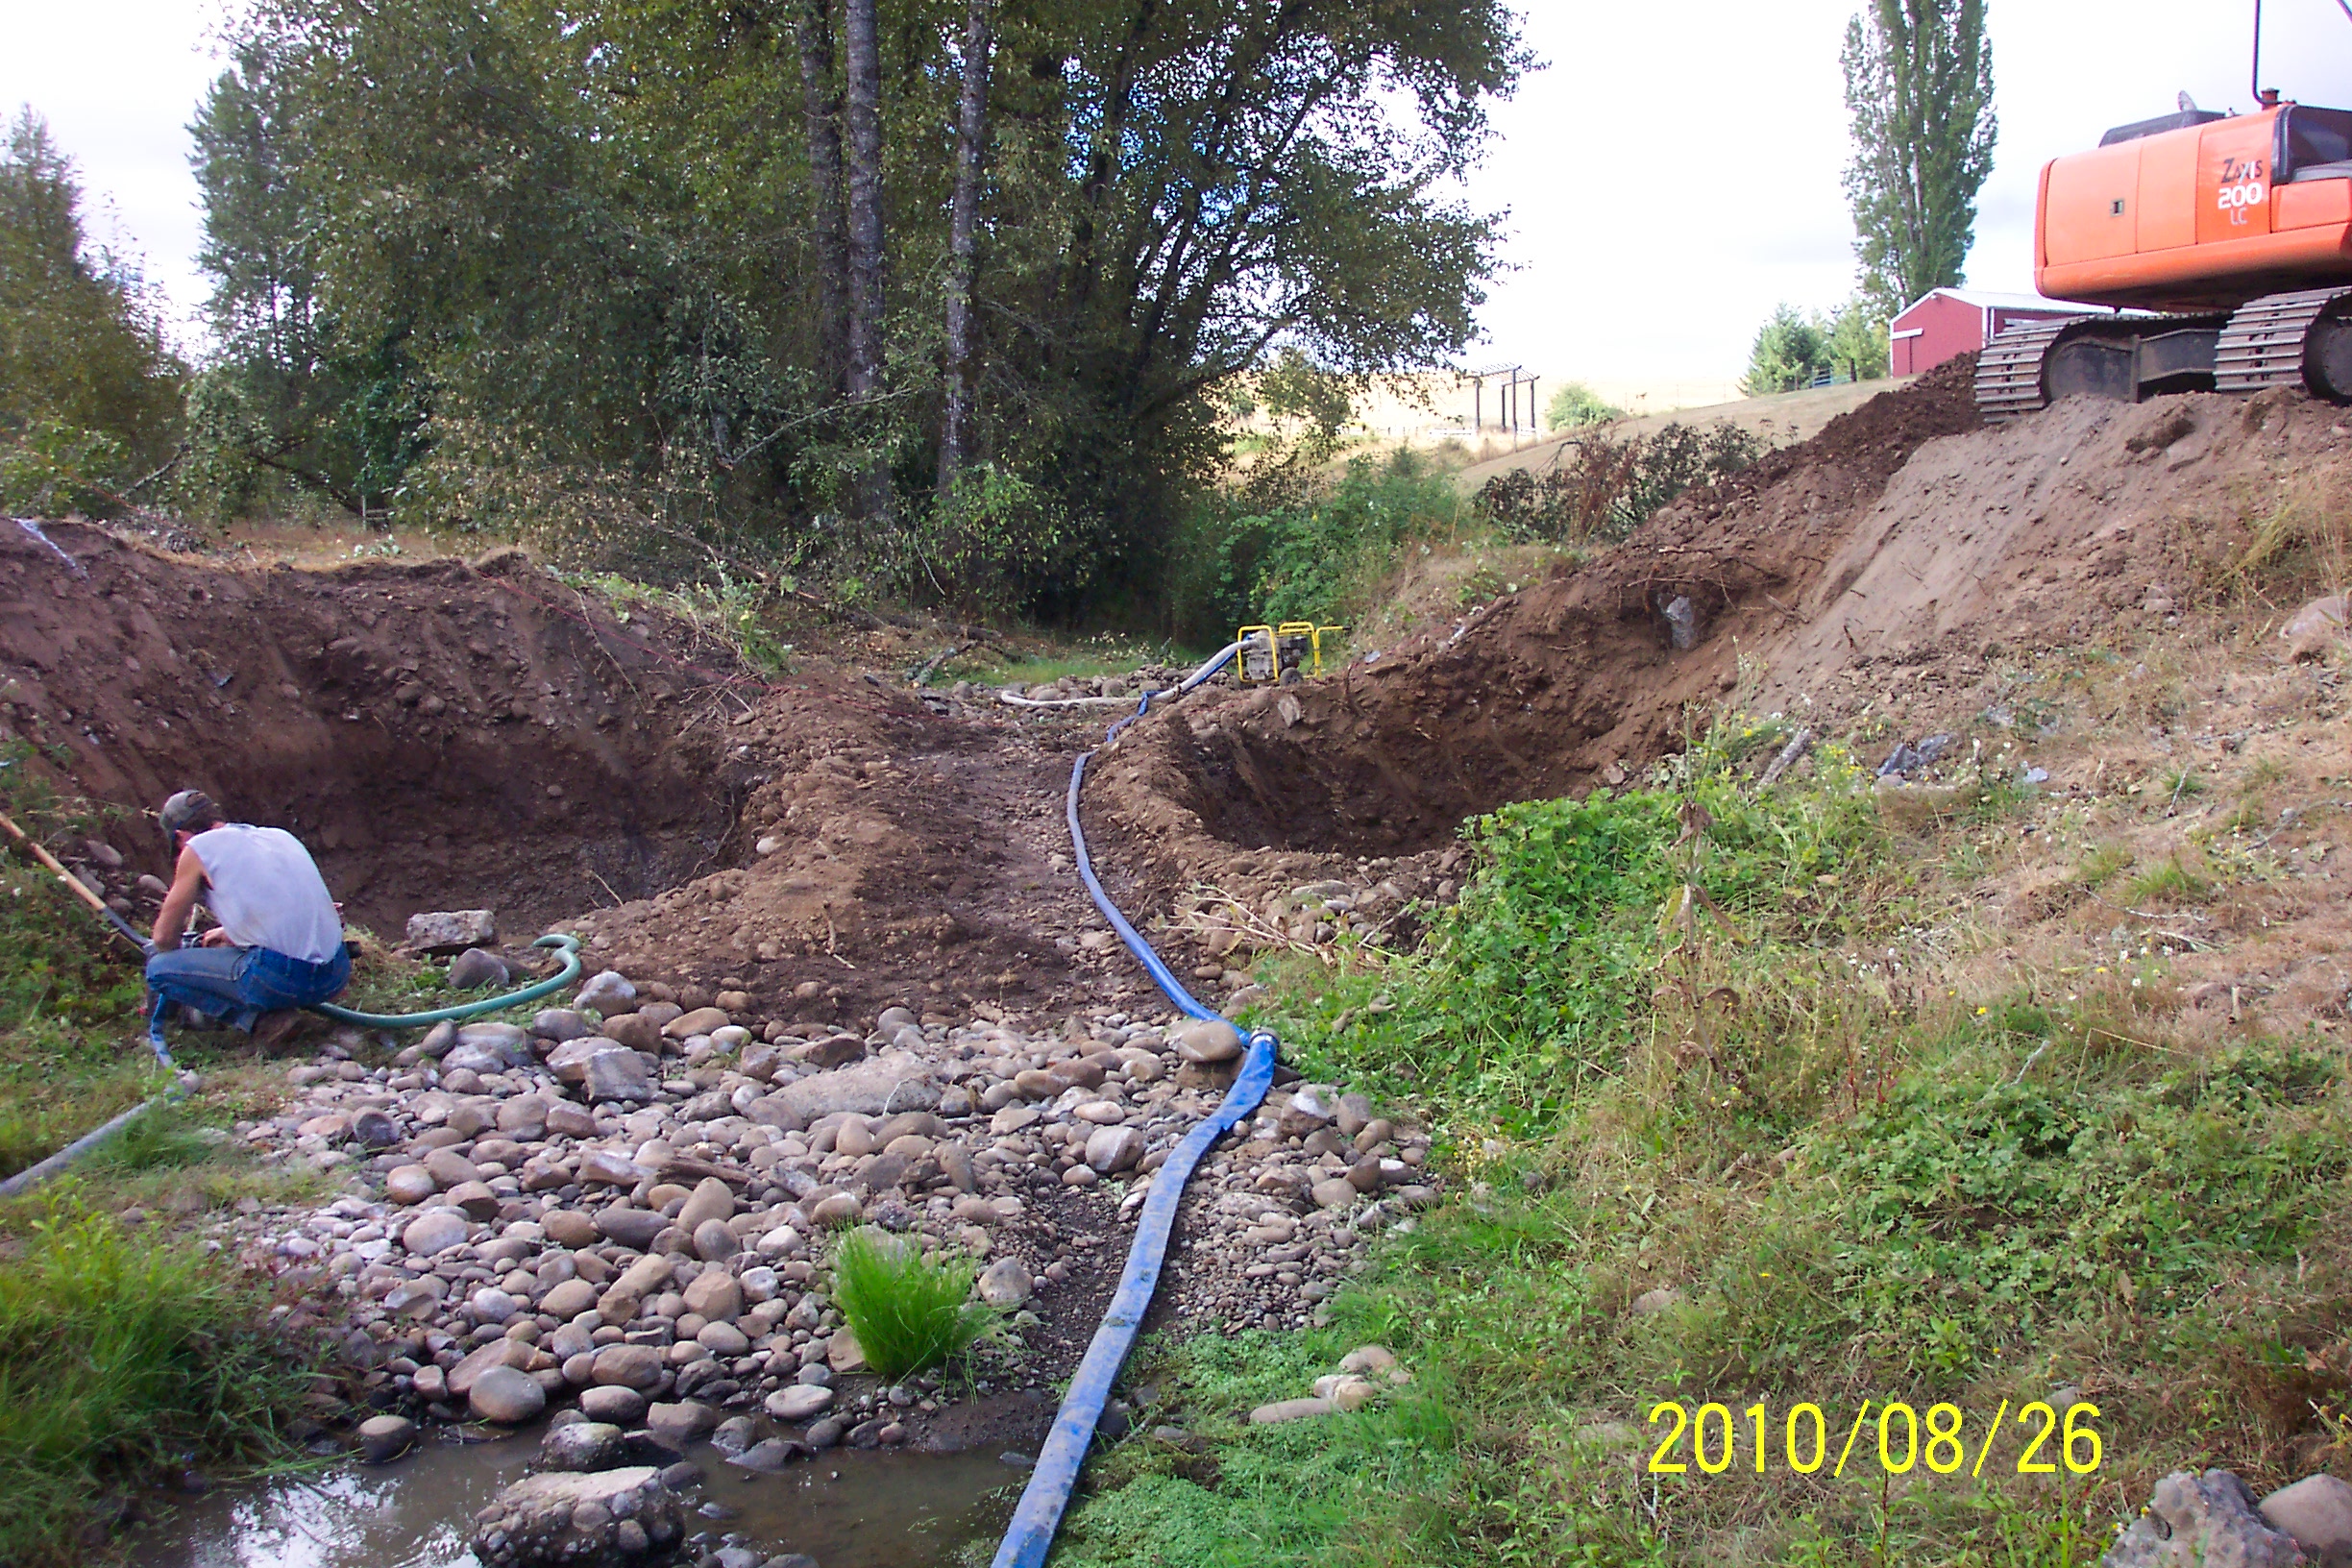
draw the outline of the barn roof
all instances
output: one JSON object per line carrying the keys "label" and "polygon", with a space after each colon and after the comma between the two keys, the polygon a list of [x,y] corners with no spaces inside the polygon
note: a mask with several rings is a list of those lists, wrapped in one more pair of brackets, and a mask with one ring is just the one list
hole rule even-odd
{"label": "barn roof", "polygon": [[1982,290],[1962,286],[1948,286],[1931,290],[1897,313],[1897,320],[1934,298],[1948,298],[1974,308],[2039,311],[2087,315],[2107,313],[2103,308],[2052,300],[2037,295]]}

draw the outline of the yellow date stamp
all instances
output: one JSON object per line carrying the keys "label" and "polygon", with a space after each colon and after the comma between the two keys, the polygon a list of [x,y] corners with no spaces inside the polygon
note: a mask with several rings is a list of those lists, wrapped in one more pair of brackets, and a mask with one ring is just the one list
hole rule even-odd
{"label": "yellow date stamp", "polygon": [[1864,1400],[1850,1423],[1833,1420],[1818,1404],[1801,1401],[1776,1414],[1761,1401],[1736,1412],[1723,1403],[1707,1402],[1693,1409],[1678,1401],[1662,1401],[1652,1407],[1647,1420],[1661,1433],[1647,1467],[1650,1474],[1724,1474],[1738,1466],[1761,1474],[1776,1466],[1796,1474],[1845,1476],[1850,1463],[1859,1473],[1874,1461],[1883,1475],[1904,1475],[1923,1465],[1933,1474],[1981,1476],[2006,1425],[2018,1475],[2093,1474],[2104,1457],[2096,1405],[2077,1401],[2061,1413],[2046,1401],[2029,1402],[2012,1413],[2005,1398],[1977,1436],[1960,1408],[1942,1401],[1921,1410],[1909,1403]]}

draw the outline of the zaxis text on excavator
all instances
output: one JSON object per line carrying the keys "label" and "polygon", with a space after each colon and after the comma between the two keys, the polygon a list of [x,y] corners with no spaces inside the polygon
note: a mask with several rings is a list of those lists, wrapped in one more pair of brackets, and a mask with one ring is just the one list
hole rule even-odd
{"label": "zaxis text on excavator", "polygon": [[2119,314],[2037,322],[2005,331],[1983,350],[1976,371],[1976,401],[1989,418],[2011,418],[2073,394],[2130,400],[2181,391],[2250,392],[2289,384],[2337,402],[2352,402],[2352,111],[2295,103],[2260,85],[2261,7],[2256,0],[2253,111],[2236,114],[2198,109],[2183,93],[2178,112],[2108,130],[2095,150],[2054,159],[2042,171],[2037,208],[2035,274],[2038,290],[2048,298],[2117,307]]}

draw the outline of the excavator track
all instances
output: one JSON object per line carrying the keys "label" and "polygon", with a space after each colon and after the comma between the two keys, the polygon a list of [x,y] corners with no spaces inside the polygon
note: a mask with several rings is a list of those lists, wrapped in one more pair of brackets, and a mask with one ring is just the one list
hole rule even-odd
{"label": "excavator track", "polygon": [[2334,306],[2352,306],[2352,287],[2322,287],[2262,297],[2241,307],[2231,317],[2220,337],[2216,358],[2216,390],[2225,393],[2249,394],[2273,386],[2299,385],[2320,397],[2341,401],[2352,396],[2352,327]]}
{"label": "excavator track", "polygon": [[2043,365],[2048,351],[2073,322],[2061,319],[2033,322],[2004,331],[1979,353],[1974,384],[1977,406],[1987,420],[1997,422],[2039,410],[2048,403],[2044,389]]}

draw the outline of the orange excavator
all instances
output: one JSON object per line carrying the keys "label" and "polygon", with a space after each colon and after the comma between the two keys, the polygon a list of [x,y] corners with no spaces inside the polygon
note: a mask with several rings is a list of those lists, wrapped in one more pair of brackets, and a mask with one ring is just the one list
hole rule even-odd
{"label": "orange excavator", "polygon": [[2117,314],[2036,322],[2004,331],[1981,352],[1975,380],[1978,405],[1995,420],[2032,411],[2063,397],[2086,394],[2128,401],[2193,389],[2243,394],[2287,384],[2337,402],[2352,402],[2352,111],[2301,105],[2261,86],[2261,4],[2255,0],[2254,110],[2243,114],[2199,110],[2182,93],[2178,112],[2109,130],[2096,149],[2053,159],[2041,173],[2036,228],[2036,284],[2046,298],[2117,307]]}

